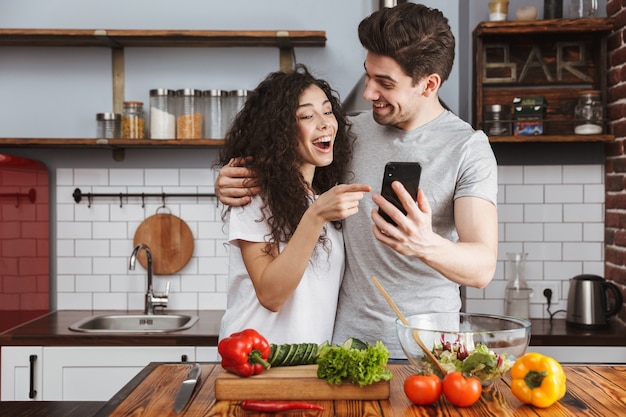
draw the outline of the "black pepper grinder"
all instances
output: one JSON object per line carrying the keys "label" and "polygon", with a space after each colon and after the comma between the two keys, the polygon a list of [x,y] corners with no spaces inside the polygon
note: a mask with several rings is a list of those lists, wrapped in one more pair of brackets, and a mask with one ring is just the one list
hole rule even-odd
{"label": "black pepper grinder", "polygon": [[544,19],[551,19],[562,18],[563,14],[562,10],[563,8],[563,0],[544,0]]}

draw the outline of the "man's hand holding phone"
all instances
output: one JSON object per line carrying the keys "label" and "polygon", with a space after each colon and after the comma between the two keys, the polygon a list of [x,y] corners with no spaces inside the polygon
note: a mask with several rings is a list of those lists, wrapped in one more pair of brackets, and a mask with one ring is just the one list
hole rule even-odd
{"label": "man's hand holding phone", "polygon": [[[416,201],[421,173],[421,165],[416,162],[390,162],[386,164],[382,180],[381,195],[405,215],[407,212],[397,194],[392,187],[393,181],[399,181],[410,195],[413,201]],[[385,220],[395,226],[396,222],[392,219],[384,209],[379,208],[378,212]]]}
{"label": "man's hand holding phone", "polygon": [[[435,236],[432,230],[432,212],[428,201],[424,193],[419,187],[419,174],[415,174],[415,168],[403,167],[399,170],[397,165],[385,171],[382,190],[388,189],[385,194],[393,193],[393,198],[389,199],[383,194],[374,194],[372,199],[380,208],[372,210],[371,217],[374,223],[373,230],[376,239],[398,252],[408,256],[420,257],[424,249]],[[392,222],[385,220],[384,213]],[[397,173],[405,171],[403,175]]]}

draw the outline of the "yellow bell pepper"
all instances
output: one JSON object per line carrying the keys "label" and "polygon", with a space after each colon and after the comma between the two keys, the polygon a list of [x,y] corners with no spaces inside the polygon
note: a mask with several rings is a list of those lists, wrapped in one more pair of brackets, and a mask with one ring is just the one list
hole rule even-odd
{"label": "yellow bell pepper", "polygon": [[534,352],[529,352],[516,360],[510,371],[512,381],[511,385],[512,391],[516,398],[524,403],[543,408],[550,406],[562,398],[566,392],[566,376],[560,364],[553,358]]}

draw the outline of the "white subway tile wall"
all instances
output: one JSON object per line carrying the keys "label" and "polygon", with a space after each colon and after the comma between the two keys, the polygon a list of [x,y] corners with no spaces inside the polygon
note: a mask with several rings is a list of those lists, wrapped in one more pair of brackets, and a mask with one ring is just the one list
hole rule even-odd
{"label": "white subway tile wall", "polygon": [[[526,279],[534,290],[531,300],[531,318],[548,318],[543,290],[549,288],[553,291],[551,311],[565,310],[570,277],[584,273],[604,275],[604,167],[600,165],[550,165],[546,166],[499,166],[499,243],[498,266],[494,280],[484,289],[466,288],[466,310],[472,312],[503,314],[503,301],[506,279],[504,271],[508,252],[527,252]],[[57,309],[91,309],[142,310],[146,283],[146,272],[139,264],[133,272],[127,268],[135,231],[144,219],[156,213],[162,203],[159,199],[146,199],[142,208],[141,199],[133,198],[120,202],[119,198],[95,198],[89,207],[85,197],[78,205],[72,197],[75,188],[80,188],[83,193],[212,193],[216,173],[211,169],[58,169],[56,173],[57,183]],[[156,292],[164,292],[167,281],[171,283],[169,309],[223,310],[226,306],[228,260],[226,228],[221,218],[221,208],[215,198],[168,197],[165,207],[188,223],[194,236],[194,252],[190,261],[181,271],[169,276],[155,275],[154,284]],[[554,317],[565,317],[562,312]]]}
{"label": "white subway tile wall", "polygon": [[530,318],[549,318],[546,301],[543,293],[546,288],[552,290],[551,312],[563,311],[556,314],[554,318],[565,318],[570,278],[583,273],[604,275],[604,165],[545,165],[541,166],[500,166],[498,171],[499,179],[498,211],[499,219],[499,242],[498,265],[494,279],[485,289],[466,288],[466,310],[472,312],[504,314],[504,293],[506,285],[506,261],[508,252],[524,252],[528,254],[526,265],[526,278],[532,290]]}
{"label": "white subway tile wall", "polygon": [[166,197],[164,209],[161,198],[145,198],[143,208],[141,198],[95,198],[89,203],[85,196],[79,204],[74,201],[73,194],[77,187],[84,193],[100,193],[111,194],[140,193],[205,194],[214,192],[215,171],[210,169],[56,169],[57,215],[57,309],[83,309],[142,310],[147,282],[145,270],[138,262],[134,271],[129,270],[129,260],[132,250],[135,231],[143,220],[159,212],[170,212],[184,220],[189,226],[194,237],[194,251],[191,259],[179,272],[166,276],[154,275],[153,284],[156,292],[165,292],[168,280],[170,284],[169,309],[222,310],[226,307],[228,256],[225,244],[227,237],[217,200],[211,197]]}

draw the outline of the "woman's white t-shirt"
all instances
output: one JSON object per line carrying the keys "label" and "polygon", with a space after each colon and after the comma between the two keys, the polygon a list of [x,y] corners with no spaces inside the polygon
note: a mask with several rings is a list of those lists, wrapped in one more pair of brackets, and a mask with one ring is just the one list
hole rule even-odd
{"label": "woman's white t-shirt", "polygon": [[[229,224],[229,274],[227,308],[222,320],[219,335],[220,340],[236,332],[249,328],[255,329],[271,343],[277,344],[294,343],[321,343],[331,341],[337,306],[338,295],[343,275],[345,257],[342,231],[337,229],[330,223],[326,223],[327,250],[318,243],[314,254],[310,261],[298,286],[290,298],[286,301],[278,312],[272,312],[261,305],[258,300],[250,277],[243,261],[239,245],[239,241],[268,242],[270,230],[266,221],[259,221],[261,217],[262,198],[256,196],[248,206],[231,208]],[[282,251],[285,245],[281,244],[278,249]]]}

